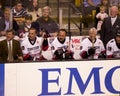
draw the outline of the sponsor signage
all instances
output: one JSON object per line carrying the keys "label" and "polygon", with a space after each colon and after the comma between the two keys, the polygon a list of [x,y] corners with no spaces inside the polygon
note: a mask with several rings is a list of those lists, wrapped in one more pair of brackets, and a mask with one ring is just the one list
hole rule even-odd
{"label": "sponsor signage", "polygon": [[0,96],[4,96],[4,64],[0,64]]}
{"label": "sponsor signage", "polygon": [[95,60],[93,61],[71,61],[51,62],[41,62],[23,63],[5,64],[5,78],[6,76],[5,85],[5,96],[119,96],[120,92],[120,60]]}

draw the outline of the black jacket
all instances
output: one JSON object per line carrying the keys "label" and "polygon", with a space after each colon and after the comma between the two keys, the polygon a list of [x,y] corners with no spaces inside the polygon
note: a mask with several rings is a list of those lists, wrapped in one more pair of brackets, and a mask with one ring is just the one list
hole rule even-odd
{"label": "black jacket", "polygon": [[117,31],[120,30],[120,17],[117,17],[117,18],[114,24],[112,26],[111,21],[111,17],[107,17],[109,18],[105,18],[102,25],[100,35],[100,37],[103,42],[105,47],[106,47],[106,45],[108,42],[110,40],[114,38],[115,38],[116,34]]}

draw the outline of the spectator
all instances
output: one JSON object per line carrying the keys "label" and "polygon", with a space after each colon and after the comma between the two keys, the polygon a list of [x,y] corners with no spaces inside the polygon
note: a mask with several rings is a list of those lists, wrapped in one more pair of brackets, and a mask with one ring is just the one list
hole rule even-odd
{"label": "spectator", "polygon": [[105,8],[105,13],[109,14],[109,0],[102,0],[100,4],[96,9],[95,22],[95,26],[97,29],[97,26],[99,19],[96,18],[96,16],[100,11],[100,6],[104,6]]}
{"label": "spectator", "polygon": [[22,50],[21,50],[19,41],[13,39],[15,34],[14,31],[15,30],[7,30],[6,33],[7,31],[6,35],[6,39],[0,42],[0,61],[11,62],[18,60],[23,60],[22,54]]}
{"label": "spectator", "polygon": [[12,20],[10,13],[11,15],[11,9],[7,8],[5,8],[4,13],[4,17],[2,18],[0,18],[0,30],[1,36],[5,36],[6,34],[6,30],[11,29],[9,28],[13,28],[15,31],[15,35],[19,34],[17,32],[17,31],[19,28],[19,27],[15,20]]}
{"label": "spectator", "polygon": [[107,51],[106,49],[107,58],[120,58],[120,30],[118,30],[117,34],[115,38],[115,39],[110,40],[107,44]]}
{"label": "spectator", "polygon": [[[23,5],[24,8],[26,9],[31,6],[30,4],[31,0],[19,0],[17,1],[21,1]],[[14,3],[14,5],[15,5],[15,4]]]}
{"label": "spectator", "polygon": [[99,5],[101,1],[102,0],[85,0],[84,2],[87,8],[87,6],[97,7],[97,5]]}
{"label": "spectator", "polygon": [[25,20],[24,23],[20,26],[19,31],[19,36],[20,38],[24,38],[28,36],[29,31],[31,27],[34,28],[32,27],[36,28],[37,32],[39,31],[39,27],[38,23],[32,22],[32,15],[28,14],[25,16]]}
{"label": "spectator", "polygon": [[118,14],[120,17],[120,3],[119,1],[118,7],[119,11]]}
{"label": "spectator", "polygon": [[91,15],[92,16],[94,17],[95,15],[95,11],[97,7],[101,2],[101,0],[84,0],[83,4],[84,2],[83,15],[83,22],[85,26],[85,27],[89,27],[88,24],[87,17]]}
{"label": "spectator", "polygon": [[97,33],[97,30],[95,28],[91,28],[89,31],[89,37],[84,39],[81,43],[80,50],[80,56],[84,59],[92,59],[105,58],[105,49],[103,44],[101,40],[96,37]]}
{"label": "spectator", "polygon": [[13,18],[17,21],[23,22],[24,21],[24,17],[27,13],[26,9],[24,8],[22,2],[17,2],[13,8],[12,7]]}
{"label": "spectator", "polygon": [[45,59],[42,55],[41,53],[42,51],[43,46],[42,45],[42,40],[43,42],[42,38],[37,37],[37,33],[35,32],[37,32],[35,28],[30,28],[28,36],[28,38],[26,38],[22,43],[21,41],[21,46],[23,54],[23,59],[26,60],[30,60],[35,61]]}
{"label": "spectator", "polygon": [[120,9],[120,1],[118,4],[118,8]]}
{"label": "spectator", "polygon": [[99,20],[97,26],[97,31],[100,31],[101,30],[101,26],[103,23],[104,18],[108,17],[108,15],[109,14],[105,13],[105,9],[106,10],[104,6],[100,6],[100,11],[96,16],[97,19]]}
{"label": "spectator", "polygon": [[33,18],[33,21],[35,21],[40,17],[42,16],[42,11],[38,4],[39,4],[38,0],[32,0],[30,5],[31,5],[27,10],[29,15],[30,14],[31,14]]}
{"label": "spectator", "polygon": [[0,3],[0,18],[4,17],[3,12],[3,7],[1,1]]}
{"label": "spectator", "polygon": [[51,47],[53,55],[53,60],[66,59],[73,59],[73,47],[74,46],[70,45],[70,42],[68,38],[66,38],[67,32],[65,29],[60,29],[58,33],[58,37],[55,38],[51,45]]}
{"label": "spectator", "polygon": [[115,38],[116,33],[119,28],[120,30],[120,17],[118,17],[118,7],[116,6],[112,6],[110,9],[110,16],[104,19],[103,23],[101,28],[100,37],[104,44],[105,47],[109,40],[110,40],[114,38]]}
{"label": "spectator", "polygon": [[120,1],[118,0],[110,0],[110,6],[118,6],[118,5]]}
{"label": "spectator", "polygon": [[1,0],[4,7],[7,7],[12,8],[13,6],[14,4],[15,6],[15,2],[19,1],[17,0]]}
{"label": "spectator", "polygon": [[[57,36],[57,32],[59,28],[58,27],[58,26],[55,22],[50,16],[51,12],[51,8],[47,6],[45,6],[42,10],[42,17],[38,18],[36,21],[39,25],[41,29],[43,29],[47,31],[47,34],[50,34],[50,36]],[[40,32],[40,35],[42,35],[42,32]]]}
{"label": "spectator", "polygon": [[21,24],[18,32],[19,32],[19,36],[20,38],[24,38],[28,37],[29,29],[31,28],[32,22],[32,16],[30,15],[26,15],[25,18],[25,20],[23,24]]}

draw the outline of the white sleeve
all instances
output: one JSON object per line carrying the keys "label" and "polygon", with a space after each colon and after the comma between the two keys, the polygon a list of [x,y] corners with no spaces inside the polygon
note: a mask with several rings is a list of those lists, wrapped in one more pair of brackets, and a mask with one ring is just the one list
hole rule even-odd
{"label": "white sleeve", "polygon": [[28,53],[27,46],[28,45],[24,43],[26,42],[21,42],[21,47],[23,55],[29,54]]}
{"label": "white sleeve", "polygon": [[39,41],[40,46],[42,46],[43,40],[43,38],[41,37],[36,37],[38,38],[37,41],[38,43]]}
{"label": "white sleeve", "polygon": [[108,42],[106,46],[106,54],[107,56],[112,55],[113,55],[113,49],[110,42]]}
{"label": "white sleeve", "polygon": [[88,48],[86,42],[87,44],[86,40],[84,40],[81,42],[80,49],[80,53],[83,51],[88,51]]}
{"label": "white sleeve", "polygon": [[102,41],[101,42],[101,51],[105,51],[105,48]]}
{"label": "white sleeve", "polygon": [[51,48],[52,53],[55,54],[53,53],[57,50],[57,46],[56,48],[54,42],[52,42],[50,46]]}

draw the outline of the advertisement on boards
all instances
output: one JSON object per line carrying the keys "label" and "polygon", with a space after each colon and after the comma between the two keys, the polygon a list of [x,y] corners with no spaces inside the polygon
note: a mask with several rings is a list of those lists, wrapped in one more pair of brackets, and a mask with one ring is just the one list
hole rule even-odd
{"label": "advertisement on boards", "polygon": [[5,90],[4,88],[5,93],[4,96],[120,96],[120,60],[93,60],[89,61],[68,61],[48,62],[39,62],[23,63],[5,64]]}
{"label": "advertisement on boards", "polygon": [[0,96],[4,96],[4,64],[0,64]]}

